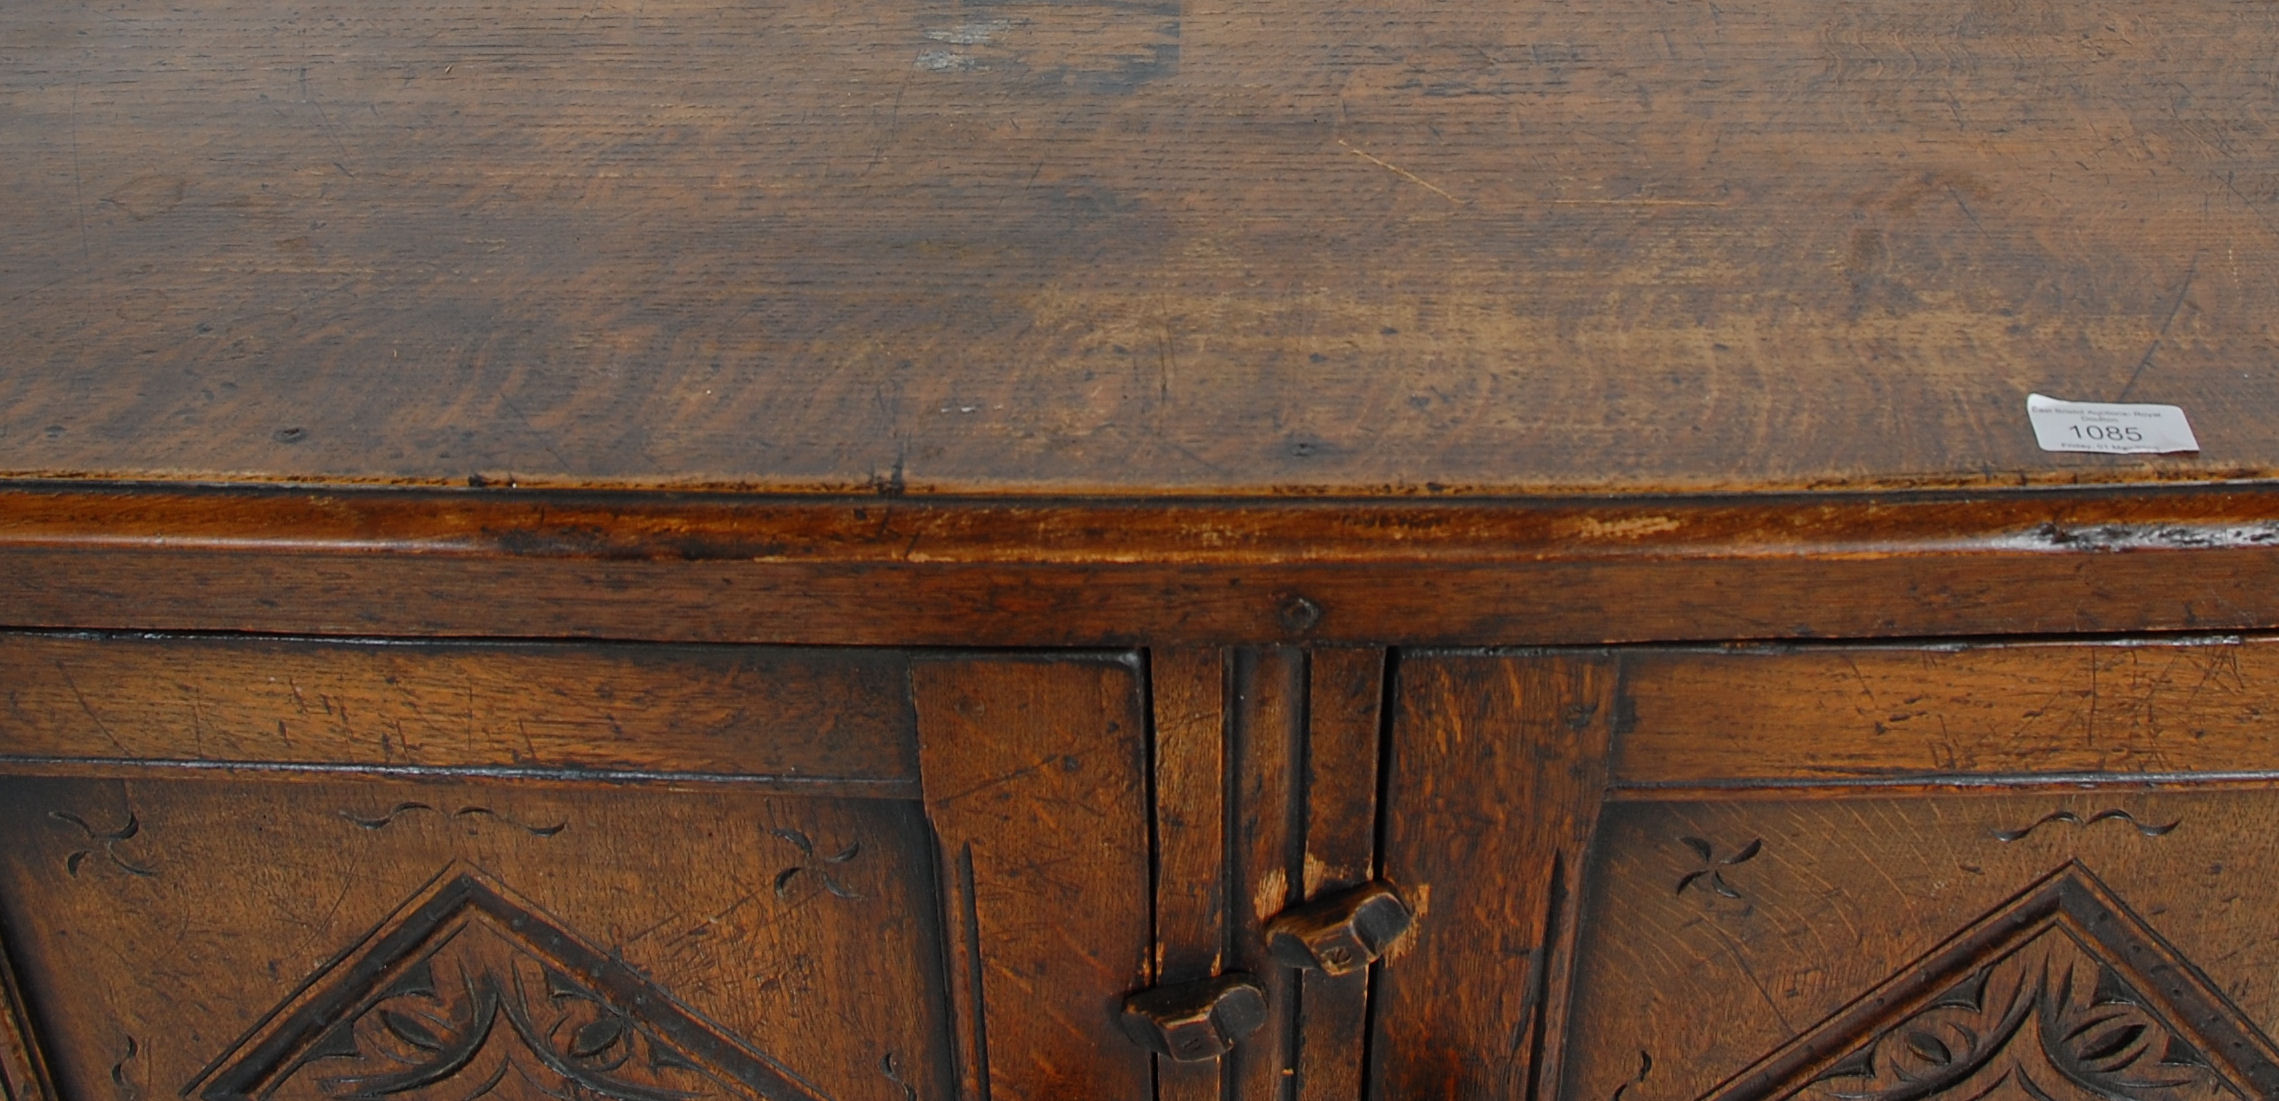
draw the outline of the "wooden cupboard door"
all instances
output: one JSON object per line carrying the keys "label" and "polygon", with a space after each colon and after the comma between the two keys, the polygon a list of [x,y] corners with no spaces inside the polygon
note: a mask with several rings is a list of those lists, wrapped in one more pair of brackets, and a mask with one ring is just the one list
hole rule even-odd
{"label": "wooden cupboard door", "polygon": [[1121,997],[1149,981],[1149,833],[1142,665],[1128,655],[913,655],[890,652],[495,644],[390,645],[253,639],[75,638],[0,636],[0,668],[13,707],[0,734],[0,940],[13,967],[0,1016],[0,1072],[11,1098],[351,1101],[804,1099],[1148,1096],[1150,1063],[1115,1026]]}
{"label": "wooden cupboard door", "polygon": [[940,855],[950,993],[958,1021],[959,1098],[1146,1098],[1152,1091],[1152,1058],[1122,1035],[1116,1021],[1125,995],[1151,982],[1147,714],[1138,660],[1121,656],[1091,658],[1045,655],[915,661],[912,673],[923,759],[926,805]]}
{"label": "wooden cupboard door", "polygon": [[940,1096],[950,1067],[931,908],[932,863],[920,810],[913,802],[801,798],[737,791],[561,791],[483,783],[289,782],[35,778],[0,783],[0,914],[65,1096],[323,1099],[571,1096],[646,1101],[669,1097],[906,1098],[906,1088]]}
{"label": "wooden cupboard door", "polygon": [[1379,960],[1373,977],[1368,1095],[1374,1099],[1534,1097],[1558,1052],[1562,1001],[1574,924],[1573,903],[1605,777],[1614,668],[1598,656],[1409,653],[1397,659],[1385,790],[1383,874],[1417,914],[1408,934]]}
{"label": "wooden cupboard door", "polygon": [[2260,675],[2279,647],[2264,640],[2207,639],[2134,642],[1403,654],[1398,658],[1386,790],[1383,874],[1420,913],[1413,931],[1377,966],[1370,1083],[1373,1097],[1562,1097],[1604,1101],[1975,1101],[1979,1098],[2133,1101],[2279,1097],[2279,950],[2269,915],[2279,911],[2279,852],[2269,840],[2279,809],[2278,687]]}
{"label": "wooden cupboard door", "polygon": [[1608,807],[1586,903],[1564,1094],[1571,1097],[1736,1101],[1784,1098],[1866,1101],[1996,1098],[2141,1101],[2279,1096],[2279,1051],[2268,1037],[2279,1022],[2278,856],[2268,838],[2279,813],[2279,790],[2259,785],[2232,790],[2058,790],[1822,794],[1621,802]]}

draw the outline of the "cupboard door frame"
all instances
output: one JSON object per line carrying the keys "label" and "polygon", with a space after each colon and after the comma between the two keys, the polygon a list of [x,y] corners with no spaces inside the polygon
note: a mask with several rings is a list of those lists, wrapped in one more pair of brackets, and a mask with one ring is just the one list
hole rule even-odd
{"label": "cupboard door frame", "polygon": [[[1115,1029],[1120,998],[1152,980],[1152,819],[1145,661],[1140,652],[993,653],[542,641],[314,639],[0,632],[0,677],[18,691],[20,733],[0,748],[0,776],[141,782],[196,779],[201,785],[499,783],[507,790],[677,789],[906,802],[926,826],[925,899],[909,916],[939,948],[939,1015],[947,1021],[949,1075],[960,1097],[1016,1096],[1147,1096],[1152,1089],[1150,1060]],[[36,994],[0,967],[0,1077],[9,1101],[54,1101],[59,1095],[43,1049]],[[382,744],[373,730],[403,729],[446,688],[464,736]],[[889,1074],[922,1086],[934,1071],[903,1065]],[[1060,815],[1060,828],[1038,828],[1043,813]]]}
{"label": "cupboard door frame", "polygon": [[1152,1058],[1123,1037],[1116,1024],[1121,999],[1153,981],[1147,703],[1137,655],[917,656],[911,665],[926,813],[935,833],[959,1097],[972,1101],[998,1097],[1148,1097],[1154,1090]]}
{"label": "cupboard door frame", "polygon": [[[1384,811],[1383,873],[1420,913],[1415,930],[1377,965],[1373,991],[1369,1097],[1652,1096],[1678,1069],[1624,1049],[1628,1064],[1584,1044],[1621,1046],[1606,1026],[1646,1011],[1580,1003],[1609,979],[1577,970],[1599,935],[1645,910],[1600,891],[1619,858],[1638,863],[1635,813],[1650,806],[1725,808],[1771,804],[1841,808],[1847,800],[1893,800],[1894,815],[1934,800],[2007,799],[2013,828],[1984,827],[1980,840],[1997,847],[2037,829],[2036,845],[2078,836],[2093,868],[2066,873],[2069,849],[2050,849],[2051,867],[2008,868],[2004,890],[2036,904],[2013,912],[1986,900],[1910,931],[1962,950],[2012,954],[2011,927],[2145,928],[2093,944],[2087,956],[2168,958],[2137,973],[2146,990],[2199,968],[2153,931],[2189,889],[2107,888],[2142,871],[2092,845],[2163,834],[2169,822],[2132,819],[2126,806],[2157,793],[2279,792],[2279,758],[2265,718],[2279,709],[2279,639],[2227,636],[1906,644],[1855,642],[1739,646],[1396,652]],[[1728,1086],[1681,1093],[1753,1101],[1774,1078],[1793,1084],[1824,1047],[1850,1048],[1890,1024],[1871,1003],[1934,1002],[1939,992],[1902,983],[1897,972],[1938,962],[1876,958],[1842,977],[1848,1007],[1822,1027],[1805,1022],[1731,1068]],[[1750,879],[1782,863],[1772,832],[1693,830],[1673,818],[1652,877],[1632,876],[1621,898],[1669,903],[1670,887],[1698,902],[1746,905]],[[2238,1052],[2221,1065],[2251,1092],[2279,1079],[2279,1047],[2231,1006],[2227,990],[2203,977],[2147,997],[2176,1022],[2178,1041]],[[1857,859],[1869,885],[1914,873],[1869,847]],[[2213,942],[2197,951],[2219,961],[2227,950]],[[2210,849],[2211,868],[2236,862]]]}
{"label": "cupboard door frame", "polygon": [[1411,934],[1376,964],[1369,1097],[1532,1097],[1557,1077],[1573,958],[1576,901],[1606,776],[1617,667],[1602,653],[1544,653],[1516,656],[1487,653],[1403,653],[1397,660],[1385,806],[1384,875],[1418,913]]}

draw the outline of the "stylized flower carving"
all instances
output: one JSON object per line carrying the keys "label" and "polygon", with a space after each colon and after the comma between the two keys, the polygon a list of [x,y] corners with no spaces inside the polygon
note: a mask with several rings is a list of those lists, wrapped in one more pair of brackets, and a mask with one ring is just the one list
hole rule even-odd
{"label": "stylized flower carving", "polygon": [[2093,957],[2064,930],[2052,928],[2012,954],[1972,974],[1966,981],[1824,1071],[1806,1093],[1849,1101],[1908,1101],[1950,1094],[1965,1098],[2014,1096],[2051,1101],[2192,1101],[2239,1096],[2199,1051],[2174,1033],[2123,978]]}
{"label": "stylized flower carving", "polygon": [[820,1091],[780,1063],[698,1016],[616,956],[598,949],[478,871],[454,866],[364,938],[359,949],[329,964],[255,1027],[184,1092],[203,1101],[467,1101],[488,1095],[557,1101],[693,1101],[698,1098],[732,1098],[741,1101],[824,1101]]}

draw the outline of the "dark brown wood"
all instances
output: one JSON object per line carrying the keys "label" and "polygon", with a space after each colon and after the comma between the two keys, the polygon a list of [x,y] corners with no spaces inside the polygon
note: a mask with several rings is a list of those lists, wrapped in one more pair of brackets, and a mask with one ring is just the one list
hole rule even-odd
{"label": "dark brown wood", "polygon": [[[1607,491],[2033,484],[2271,475],[2269,316],[2279,304],[2271,206],[2279,165],[2260,138],[2276,30],[2260,0],[2143,7],[1938,5],[1834,12],[1812,0],[1730,5],[1278,3],[747,6],[526,4],[510,19],[448,5],[241,0],[213,10],[10,5],[0,27],[16,58],[0,76],[0,193],[10,196],[0,264],[0,471],[137,478],[1000,491]],[[2204,452],[2150,461],[2037,452],[2021,406],[2035,388],[2081,399],[2175,400],[2189,406]]]}
{"label": "dark brown wood", "polygon": [[[1266,994],[1248,974],[1235,972],[1198,980],[1154,987],[1126,998],[1121,1019],[1126,1034],[1138,1046],[1174,1064],[1208,1063],[1211,1075],[1198,1080],[1218,1086],[1217,1062],[1267,1021]],[[1156,1096],[1168,1094],[1159,1064]]]}
{"label": "dark brown wood", "polygon": [[2010,550],[2093,552],[2254,547],[2279,541],[2279,488],[2249,484],[2050,489],[2028,493],[1894,492],[1622,497],[1579,502],[1553,498],[1343,498],[1298,495],[1219,498],[818,496],[405,488],[118,485],[100,482],[12,481],[0,490],[0,544],[13,548],[377,552],[528,559],[731,561],[762,563],[1108,565],[1147,562],[1232,566],[1273,562],[1487,564],[1602,558],[1964,553]]}
{"label": "dark brown wood", "polygon": [[1413,924],[1413,912],[1388,885],[1374,883],[1313,899],[1284,911],[1269,922],[1266,929],[1270,952],[1284,965],[1334,976],[1359,972],[1375,961]]}
{"label": "dark brown wood", "polygon": [[1894,1072],[1919,1078],[1902,1095],[1951,1100],[1976,1096],[2005,1074],[2033,1083],[2043,1096],[2133,1099],[2270,1095],[2279,1085],[2279,1051],[2267,1035],[2279,998],[2264,980],[2275,963],[2267,926],[2276,883],[2260,835],[2279,787],[2064,788],[1919,793],[1833,787],[1750,799],[1660,800],[1609,805],[1589,888],[1565,1096],[1649,1100],[1900,1097]]}
{"label": "dark brown wood", "polygon": [[1376,965],[1368,1097],[1534,1098],[1558,1084],[1576,926],[1577,892],[1604,785],[1617,682],[1612,658],[1589,654],[1504,657],[1455,654],[1405,654],[1398,665],[1385,810],[1384,875],[1417,912],[1413,931]]}
{"label": "dark brown wood", "polygon": [[778,785],[908,798],[917,795],[917,752],[902,655],[890,652],[764,650],[751,648],[485,643],[370,644],[290,640],[0,634],[0,671],[13,721],[0,741],[0,763],[25,768],[40,762],[89,762],[115,769],[123,762],[287,766],[296,771],[482,771],[611,778],[665,774],[760,779]]}
{"label": "dark brown wood", "polygon": [[1375,870],[1376,813],[1387,653],[1378,649],[1320,648],[1308,652],[1305,861],[1301,897],[1311,898],[1322,892],[1355,886],[1370,879]]}
{"label": "dark brown wood", "polygon": [[902,1084],[938,1096],[950,1085],[940,961],[929,922],[934,862],[916,801],[794,798],[754,791],[559,791],[526,782],[214,781],[197,777],[166,780],[5,779],[0,796],[0,912],[63,1097],[269,1096],[314,1101],[343,1094],[337,1079],[361,1079],[402,1099],[460,1097],[497,1078],[504,1096],[537,1097],[539,1088],[630,1101],[666,1090],[706,1097],[799,1101],[818,1096],[907,1101]]}
{"label": "dark brown wood", "polygon": [[972,1098],[1087,1097],[1142,1098],[1151,1088],[1153,1057],[1125,1040],[1117,1023],[1124,996],[1151,984],[1146,708],[1136,654],[1103,657],[1019,656],[914,661],[911,666],[921,743],[926,812],[937,834],[948,938],[954,947],[948,982],[960,1011],[961,1096]]}
{"label": "dark brown wood", "polygon": [[[1301,898],[1360,885],[1374,875],[1378,784],[1387,655],[1382,649],[1322,648],[1309,652],[1305,852]],[[1327,1101],[1360,1097],[1363,1089],[1362,1064],[1367,1045],[1368,975],[1364,971],[1338,976],[1310,971],[1299,976],[1298,1033],[1295,1094],[1300,1101]]]}
{"label": "dark brown wood", "polygon": [[1237,1047],[1227,1060],[1228,1094],[1241,1098],[1284,1097],[1295,1058],[1295,1007],[1299,986],[1298,975],[1274,961],[1264,931],[1269,920],[1296,899],[1302,886],[1305,664],[1303,651],[1286,648],[1236,650],[1230,748],[1233,818],[1228,863],[1233,897],[1230,915],[1230,965],[1254,974],[1267,994],[1269,1017],[1257,1036]]}
{"label": "dark brown wood", "polygon": [[17,981],[4,937],[0,937],[0,1092],[9,1101],[54,1101],[57,1095],[27,1009],[28,1004]]}
{"label": "dark brown wood", "polygon": [[[1223,973],[1228,939],[1227,730],[1232,654],[1220,648],[1158,649],[1149,653],[1149,678],[1154,729],[1154,833],[1155,982],[1171,987],[1206,983]],[[1167,1057],[1157,1062],[1155,1090],[1160,1101],[1218,1101],[1222,1087],[1222,1067],[1193,1059]],[[1151,1049],[1167,1054],[1177,1049],[1168,1039]],[[1257,1009],[1264,1015],[1264,994],[1260,991]],[[1224,1051],[1214,1043],[1211,1056]]]}
{"label": "dark brown wood", "polygon": [[[2084,1089],[2124,1097],[2144,1092],[2268,1096],[2279,1091],[2279,1049],[2084,866],[2071,862],[1836,1016],[1719,1088],[1720,1100],[1787,1096],[1813,1085],[1865,1097],[1979,1095],[1980,1083],[2009,1081],[2041,1091]],[[2032,1019],[2041,1053],[2017,1036],[2000,1036],[2000,1023]],[[1934,1030],[1973,1040],[1941,1050],[1921,1044]],[[1989,1023],[1996,1028],[1975,1034],[1969,1026]]]}
{"label": "dark brown wood", "polygon": [[1616,741],[1614,779],[1635,788],[1818,782],[1900,781],[2058,774],[2092,779],[2216,773],[2279,773],[2279,749],[2270,738],[2270,717],[2279,711],[2279,691],[2267,663],[2279,668],[2279,650],[2271,640],[2213,637],[2189,640],[1890,647],[1813,647],[1736,651],[1640,651],[1623,656],[1622,730]]}
{"label": "dark brown wood", "polygon": [[1553,507],[1516,503],[1363,505],[1345,502],[1069,507],[876,501],[796,506],[767,498],[701,508],[620,500],[624,527],[589,496],[552,521],[544,496],[491,510],[488,495],[0,493],[0,621],[26,626],[411,635],[569,635],[690,641],[894,645],[1597,642],[1699,639],[2260,629],[2279,624],[2279,497],[2260,491],[2180,491],[2119,498],[2058,494],[1992,499],[1817,497]]}
{"label": "dark brown wood", "polygon": [[[0,5],[0,970],[0,1073],[12,1101],[359,1101],[793,1099],[1752,1101],[1964,1101],[2000,1087],[2055,1101],[2274,1095],[2263,834],[2279,779],[2263,666],[2279,634],[2279,149],[2268,139],[2279,20],[2268,2],[1670,0],[842,0],[772,5],[522,0],[503,8],[344,0]],[[1245,973],[1260,1026],[1214,1062],[1158,1062],[1117,1032],[1126,997]],[[2154,458],[2040,451],[2022,405],[2034,393],[2181,404],[2202,448]],[[1416,913],[1390,945],[1312,909],[1378,879]],[[1349,935],[1343,976],[1274,962],[1267,923]],[[2159,1046],[2164,1086],[2115,1077]]]}

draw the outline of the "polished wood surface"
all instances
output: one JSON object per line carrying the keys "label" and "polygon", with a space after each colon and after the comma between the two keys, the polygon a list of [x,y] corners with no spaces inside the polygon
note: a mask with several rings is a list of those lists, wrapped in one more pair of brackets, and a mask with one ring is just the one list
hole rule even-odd
{"label": "polished wood surface", "polygon": [[2279,490],[2237,487],[1983,495],[1779,495],[1613,502],[1105,501],[785,500],[384,490],[247,492],[52,485],[0,493],[0,605],[13,625],[351,635],[570,636],[712,642],[860,645],[1489,644],[2256,629],[2279,625]]}
{"label": "polished wood surface", "polygon": [[1456,654],[1419,654],[1401,661],[1385,790],[1383,872],[1418,915],[1408,939],[1394,945],[1377,968],[1367,1097],[1534,1097],[1559,1082],[1577,927],[1576,904],[1605,781],[1616,677],[1611,663],[1593,655],[1517,658]]}
{"label": "polished wood surface", "polygon": [[[2279,1096],[2269,831],[2279,779],[2264,672],[2279,630],[2279,145],[2279,10],[2260,0],[1715,1],[827,0],[814,5],[538,0],[486,6],[308,0],[24,2],[0,5],[0,1072],[8,1101],[1989,1101],[2265,1101]],[[2027,392],[2182,405],[2203,450],[2138,458],[2040,452],[2023,409]]]}
{"label": "polished wood surface", "polygon": [[2264,664],[2279,659],[2272,638],[2217,637],[2140,641],[2125,645],[2049,642],[1941,646],[1763,648],[1746,651],[1645,651],[1623,655],[1622,733],[1615,743],[1614,776],[1624,788],[1933,782],[1951,778],[2021,776],[2146,779],[2208,773],[2279,775],[2279,750],[2269,734],[2279,695],[2263,677]]}
{"label": "polished wood surface", "polygon": [[624,1101],[670,1093],[783,1101],[826,1096],[905,1101],[883,1067],[937,1095],[950,1072],[936,942],[928,916],[932,866],[916,801],[802,799],[755,792],[568,792],[494,783],[219,782],[190,780],[9,779],[0,806],[10,844],[0,847],[0,909],[63,1096],[336,1097],[350,1081],[400,1097],[458,1097],[499,1082],[511,1097],[551,1090]]}
{"label": "polished wood surface", "polygon": [[911,669],[926,785],[925,805],[940,863],[941,910],[950,959],[947,983],[960,1030],[956,1043],[960,1097],[1143,1097],[1152,1088],[1152,1058],[1123,1037],[1116,1021],[1123,997],[1152,982],[1147,706],[1135,657],[1118,655],[1075,659],[1035,656],[916,662]]}
{"label": "polished wood surface", "polygon": [[0,673],[12,722],[0,767],[116,770],[123,767],[416,773],[461,770],[612,781],[668,776],[908,798],[919,793],[916,735],[904,685],[907,661],[894,652],[488,643],[388,644],[150,636],[64,636],[0,634]]}
{"label": "polished wood surface", "polygon": [[2279,1051],[2268,1037],[2279,1014],[2268,977],[2275,962],[2265,916],[2274,902],[2269,848],[2257,842],[2274,793],[2262,788],[2220,791],[2045,790],[1897,796],[1855,791],[1835,797],[1619,804],[1606,815],[1588,913],[1566,1096],[1735,1101],[1751,1098],[1968,1098],[2006,1079],[2025,1096],[2130,1098],[2268,1097],[2279,1090]]}
{"label": "polished wood surface", "polygon": [[[511,7],[237,0],[185,10],[143,0],[94,6],[24,2],[0,12],[0,348],[0,472],[70,477],[928,492],[1617,492],[2129,482],[2271,475],[2278,157],[2264,139],[2279,24],[2260,0],[2177,3],[1544,3],[877,2],[786,5],[539,0]],[[2158,460],[2039,452],[2022,410],[2033,390],[2078,399],[2176,402],[2188,410],[2205,450]]]}
{"label": "polished wood surface", "polygon": [[[1540,1097],[1688,1101],[1958,1101],[1989,1096],[2156,1101],[2279,1094],[2279,1006],[2269,985],[2270,850],[2260,824],[2273,810],[2274,776],[2221,725],[2268,714],[2270,694],[2254,673],[2261,642],[2128,640],[2098,644],[1403,654],[1399,661],[1386,828],[1385,877],[1419,912],[1413,936],[1387,954],[1375,975],[1377,1096]],[[1891,695],[1878,720],[1821,697],[1814,669]],[[2012,749],[1928,759],[1925,747],[1998,741]],[[2102,769],[2083,769],[2079,755],[2103,744],[2122,754]],[[2092,708],[2114,725],[2086,726]]]}

